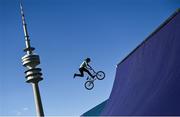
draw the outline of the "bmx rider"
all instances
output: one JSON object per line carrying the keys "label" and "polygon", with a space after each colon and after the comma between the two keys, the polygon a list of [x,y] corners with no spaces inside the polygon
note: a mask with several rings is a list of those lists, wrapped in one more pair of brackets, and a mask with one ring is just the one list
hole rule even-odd
{"label": "bmx rider", "polygon": [[[88,73],[92,78],[96,77],[94,76],[90,73],[88,69],[89,69],[90,67],[91,68],[89,64],[91,61],[91,59],[90,58],[86,58],[82,63],[79,68],[79,70],[80,74],[76,74],[75,72],[74,77],[75,79],[76,76],[83,77],[84,77],[84,72]],[[88,68],[88,67],[89,67],[89,68]]]}

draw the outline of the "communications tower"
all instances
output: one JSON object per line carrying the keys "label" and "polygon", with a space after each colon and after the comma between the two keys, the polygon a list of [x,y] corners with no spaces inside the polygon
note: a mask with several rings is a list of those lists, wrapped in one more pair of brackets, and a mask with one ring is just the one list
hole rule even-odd
{"label": "communications tower", "polygon": [[21,0],[20,2],[20,7],[22,19],[23,29],[24,30],[25,42],[26,48],[23,50],[27,53],[22,57],[22,62],[24,67],[26,67],[27,71],[26,69],[25,74],[26,82],[32,84],[34,96],[35,103],[37,115],[38,117],[42,117],[44,116],[43,107],[42,105],[40,93],[38,84],[39,82],[39,81],[43,80],[41,70],[41,68],[37,68],[37,67],[40,63],[40,60],[39,55],[38,55],[33,52],[35,48],[31,47],[30,43],[30,39],[28,34],[27,27],[26,23],[23,9]]}

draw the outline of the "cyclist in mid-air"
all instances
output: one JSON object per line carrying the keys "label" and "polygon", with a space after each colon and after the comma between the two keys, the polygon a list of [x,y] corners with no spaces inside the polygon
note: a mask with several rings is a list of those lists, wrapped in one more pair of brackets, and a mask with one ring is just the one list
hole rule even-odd
{"label": "cyclist in mid-air", "polygon": [[92,78],[96,77],[94,76],[90,73],[88,69],[91,68],[89,64],[87,64],[91,62],[91,59],[90,58],[86,58],[82,63],[79,68],[79,70],[80,74],[76,74],[75,72],[74,77],[75,79],[76,76],[83,77],[84,77],[84,72],[88,73]]}

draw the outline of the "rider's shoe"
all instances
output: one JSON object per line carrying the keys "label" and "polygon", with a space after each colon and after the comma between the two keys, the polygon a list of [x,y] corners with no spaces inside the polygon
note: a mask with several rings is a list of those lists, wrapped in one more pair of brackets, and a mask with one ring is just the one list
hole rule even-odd
{"label": "rider's shoe", "polygon": [[73,78],[75,78],[76,75],[74,74]]}

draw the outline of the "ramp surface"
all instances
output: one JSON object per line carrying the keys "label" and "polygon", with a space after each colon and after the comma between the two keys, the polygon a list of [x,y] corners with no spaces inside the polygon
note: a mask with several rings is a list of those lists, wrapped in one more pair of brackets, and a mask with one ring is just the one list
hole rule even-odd
{"label": "ramp surface", "polygon": [[129,115],[127,116],[134,115],[138,116],[141,115],[150,115],[148,116],[157,115],[162,115],[160,116],[169,115],[180,115],[180,12],[178,11],[162,25],[153,33],[141,44],[120,63],[118,64],[117,69],[116,76],[111,94],[101,114],[107,116],[116,116],[120,115],[122,116]]}

